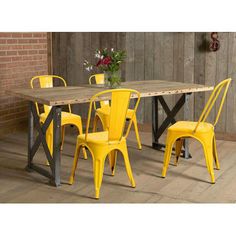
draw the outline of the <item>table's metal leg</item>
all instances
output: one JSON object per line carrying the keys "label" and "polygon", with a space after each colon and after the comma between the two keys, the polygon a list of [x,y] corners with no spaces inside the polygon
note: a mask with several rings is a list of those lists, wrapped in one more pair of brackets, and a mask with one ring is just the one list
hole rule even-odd
{"label": "table's metal leg", "polygon": [[34,120],[32,110],[32,102],[29,102],[28,120],[28,162],[27,169],[31,169],[32,159],[32,149],[34,141]]}
{"label": "table's metal leg", "polygon": [[[189,120],[190,116],[189,100],[190,98],[191,93],[186,93],[185,95],[185,99],[184,114],[184,120],[187,120],[185,121]],[[189,141],[187,137],[184,142],[184,150],[185,148],[184,154],[184,158],[186,159],[191,158],[191,156],[189,152]]]}
{"label": "table's metal leg", "polygon": [[[152,147],[155,149],[160,150],[164,148],[165,148],[165,144],[163,144],[159,143],[159,139],[160,137],[168,127],[170,124],[174,124],[176,122],[175,117],[182,107],[184,106],[184,114],[185,120],[188,120],[190,115],[189,104],[189,96],[192,94],[190,93],[186,94],[183,94],[180,98],[175,105],[171,111],[170,109],[162,96],[154,97],[153,96],[152,107]],[[158,102],[160,102],[160,104],[165,112],[167,116],[160,126],[158,126]],[[182,155],[186,158],[191,158],[189,151],[188,143],[188,139],[185,139],[184,148],[185,146],[184,150],[181,151]],[[175,148],[172,149],[175,150]]]}
{"label": "table's metal leg", "polygon": [[158,97],[152,97],[152,144],[153,148],[157,148],[158,140],[157,135],[156,131],[157,133],[158,127]]}
{"label": "table's metal leg", "polygon": [[[185,98],[184,93],[180,98],[175,105],[171,111],[162,96],[154,97],[153,96],[152,122],[152,130],[153,140],[152,147],[155,149],[159,150],[163,148],[165,148],[165,144],[163,144],[159,143],[159,139],[166,129],[170,124],[174,124],[176,122],[175,118],[174,118],[179,111],[181,109],[185,102]],[[158,103],[159,101],[164,110],[167,116],[160,126],[158,126]]]}
{"label": "table's metal leg", "polygon": [[[55,186],[60,186],[60,153],[61,131],[61,107],[52,107],[52,108],[43,124],[40,124],[40,120],[34,103],[30,101],[29,108],[29,120],[28,124],[29,128],[28,133],[28,163],[26,169],[30,171],[34,170],[46,177],[50,179]],[[34,163],[33,164],[33,159],[40,145],[42,144],[46,157],[48,161],[51,172]],[[46,140],[46,132],[50,125],[53,120],[53,156],[50,152]],[[34,141],[33,135],[34,129],[34,125],[39,134]]]}
{"label": "table's metal leg", "polygon": [[60,155],[61,137],[61,109],[60,107],[56,107],[54,110],[53,115],[53,163],[54,161],[53,175],[56,187],[57,186],[59,186],[61,182],[60,181],[60,172],[61,160]]}

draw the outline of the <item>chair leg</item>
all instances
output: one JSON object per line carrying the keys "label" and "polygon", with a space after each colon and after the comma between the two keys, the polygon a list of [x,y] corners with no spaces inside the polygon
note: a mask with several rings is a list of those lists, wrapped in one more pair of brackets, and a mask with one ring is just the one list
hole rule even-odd
{"label": "chair leg", "polygon": [[117,150],[114,150],[112,151],[108,154],[110,167],[112,172],[112,176],[114,176],[115,172],[116,163],[117,157]]}
{"label": "chair leg", "polygon": [[64,141],[65,135],[65,125],[61,127],[61,148],[60,148],[62,152],[63,148]]}
{"label": "chair leg", "polygon": [[181,138],[176,140],[175,156],[175,164],[177,167],[178,162],[181,152],[183,144],[183,139]]}
{"label": "chair leg", "polygon": [[82,147],[83,156],[86,161],[87,159],[87,155],[86,148],[84,147]]}
{"label": "chair leg", "polygon": [[166,142],[166,146],[165,150],[164,159],[162,173],[162,177],[165,177],[166,175],[166,174],[170,160],[171,156],[172,148],[175,140],[170,139],[168,133],[167,135]]}
{"label": "chair leg", "polygon": [[97,123],[99,119],[98,115],[96,113],[94,119],[93,124],[93,128],[92,132],[96,132],[97,130]]}
{"label": "chair leg", "polygon": [[77,143],[79,142],[77,142],[75,151],[73,164],[71,173],[69,181],[69,184],[73,184],[74,180],[75,173],[77,166],[79,155],[81,146]]}
{"label": "chair leg", "polygon": [[215,162],[216,168],[218,171],[220,168],[220,164],[219,163],[217,151],[216,146],[216,141],[215,136],[214,134],[213,141],[213,157]]}
{"label": "chair leg", "polygon": [[[46,140],[49,150],[49,151],[52,157],[53,153],[53,138],[52,125],[52,121],[48,128],[46,132]],[[49,163],[47,159],[46,164],[48,167],[49,165]]]}
{"label": "chair leg", "polygon": [[140,149],[141,151],[142,147],[139,134],[137,122],[136,114],[134,114],[132,121],[134,126],[136,137],[138,145],[138,149]]}
{"label": "chair leg", "polygon": [[108,124],[107,118],[103,119],[104,120],[100,119],[102,124],[102,126],[104,131],[108,131],[109,127],[108,129],[109,125],[109,122]]}
{"label": "chair leg", "polygon": [[125,144],[125,146],[122,151],[123,156],[125,164],[127,174],[130,181],[132,187],[136,187],[135,180],[134,180],[131,167],[128,154],[127,146]]}
{"label": "chair leg", "polygon": [[[81,120],[80,122],[78,122],[75,124],[78,130],[79,130],[79,134],[83,134],[82,124]],[[83,156],[86,161],[87,159],[87,153],[85,147],[82,147]]]}
{"label": "chair leg", "polygon": [[211,178],[211,182],[214,183],[215,183],[214,171],[213,166],[213,149],[212,145],[209,145],[209,141],[207,140],[206,139],[203,143],[204,152],[205,156],[206,164],[208,171],[210,174]]}
{"label": "chair leg", "polygon": [[95,198],[98,199],[99,199],[100,195],[100,190],[103,176],[104,166],[104,159],[99,160],[95,159],[93,161],[94,177],[95,194]]}

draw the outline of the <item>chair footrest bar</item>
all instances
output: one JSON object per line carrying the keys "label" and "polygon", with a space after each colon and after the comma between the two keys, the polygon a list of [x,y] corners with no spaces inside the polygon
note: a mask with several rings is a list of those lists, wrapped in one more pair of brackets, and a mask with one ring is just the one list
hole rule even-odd
{"label": "chair footrest bar", "polygon": [[[157,143],[153,142],[152,145],[153,148],[157,150],[160,150],[165,151],[165,149],[166,145],[161,143]],[[188,157],[185,157],[185,150],[181,150],[181,155],[180,156],[186,159],[188,159],[192,158],[191,154],[189,153]],[[175,149],[173,146],[172,150],[175,151]]]}
{"label": "chair footrest bar", "polygon": [[161,149],[165,148],[165,144],[157,143],[153,142],[152,145],[153,148],[157,150],[163,150]]}

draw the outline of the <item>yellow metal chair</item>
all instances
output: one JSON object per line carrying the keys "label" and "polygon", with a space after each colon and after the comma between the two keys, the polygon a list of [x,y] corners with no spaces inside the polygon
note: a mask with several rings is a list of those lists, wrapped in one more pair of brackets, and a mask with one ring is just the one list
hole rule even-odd
{"label": "yellow metal chair", "polygon": [[[184,138],[194,138],[198,140],[202,144],[204,151],[207,169],[210,174],[212,183],[215,183],[215,180],[213,168],[213,160],[215,161],[216,169],[220,169],[216,147],[216,142],[215,137],[214,128],[218,121],[226,96],[231,80],[230,78],[221,82],[216,86],[209,99],[198,121],[199,122],[185,121],[180,121],[169,127],[168,129],[166,141],[166,148],[164,158],[163,168],[162,173],[162,177],[165,177],[170,160],[173,145],[176,143],[175,163],[177,166],[182,147]],[[224,91],[220,104],[219,108],[214,124],[209,123],[205,122],[212,108],[215,103],[221,92]]]}
{"label": "yellow metal chair", "polygon": [[[100,102],[100,108],[97,108],[96,110],[93,127],[93,130],[95,133],[96,129],[98,120],[100,119],[101,122],[104,130],[108,130],[109,126],[109,120],[110,108],[109,101],[104,101]],[[132,123],[133,123],[137,141],[138,145],[138,147],[141,151],[142,147],[139,134],[137,122],[136,114],[133,109],[128,109],[127,115],[126,119],[129,120],[131,119]],[[93,74],[89,79],[89,84],[92,84],[92,81],[93,79],[96,84],[104,84],[104,74]]]}
{"label": "yellow metal chair", "polygon": [[[128,127],[125,134],[124,133],[125,122],[131,95],[136,95],[137,99],[134,110],[133,115],[136,111],[140,100],[140,94],[136,90],[126,89],[114,89],[112,90],[107,90],[99,93],[95,95],[91,98],[86,130],[86,133],[82,135],[78,135],[73,166],[69,182],[71,185],[74,181],[75,172],[78,160],[78,157],[81,147],[86,146],[91,153],[93,161],[94,182],[95,188],[95,196],[98,200],[99,197],[103,174],[104,168],[104,163],[107,156],[109,156],[110,165],[112,173],[114,173],[116,163],[117,153],[119,150],[123,156],[128,177],[131,183],[132,187],[135,187],[135,182],[133,177],[128,155],[126,140],[128,134],[132,123],[132,116],[129,122]],[[92,108],[98,98],[104,99],[108,99],[108,96],[111,96],[111,102],[109,120],[109,126],[106,131],[89,133],[88,132],[92,110]],[[115,155],[108,155],[112,153]]]}
{"label": "yellow metal chair", "polygon": [[[70,104],[68,104],[68,108],[69,112],[62,112],[61,119],[61,128],[62,126],[61,133],[62,140],[61,143],[61,151],[63,148],[64,139],[65,133],[65,125],[71,124],[76,126],[80,134],[83,134],[81,117],[78,115],[71,113],[71,108]],[[33,87],[34,89],[34,82],[37,80],[39,83],[40,88],[48,88],[53,87],[53,81],[56,79],[61,81],[65,87],[67,86],[66,82],[62,77],[54,75],[39,75],[41,76],[36,76],[32,78],[30,84],[32,89]],[[52,156],[53,144],[53,130],[52,121],[51,123],[47,130],[46,134],[46,138],[50,153],[51,153]],[[39,108],[37,103],[36,102],[36,107],[40,120],[41,123],[44,123],[51,108],[51,106],[43,105],[44,111],[45,112],[41,113],[39,112]],[[86,151],[87,150],[83,149],[83,154],[85,159],[87,159]]]}

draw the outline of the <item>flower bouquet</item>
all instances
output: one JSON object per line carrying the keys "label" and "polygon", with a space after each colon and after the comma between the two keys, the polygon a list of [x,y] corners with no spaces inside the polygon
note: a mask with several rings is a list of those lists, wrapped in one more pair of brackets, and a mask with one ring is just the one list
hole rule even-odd
{"label": "flower bouquet", "polygon": [[116,88],[120,86],[121,80],[120,66],[121,64],[124,60],[126,56],[126,52],[121,50],[117,51],[115,51],[112,47],[111,51],[106,48],[102,50],[96,50],[95,53],[95,58],[98,60],[95,65],[91,64],[86,60],[84,61],[84,65],[86,69],[86,70],[91,71],[95,67],[101,70],[104,74],[105,82],[105,86],[111,88]]}

